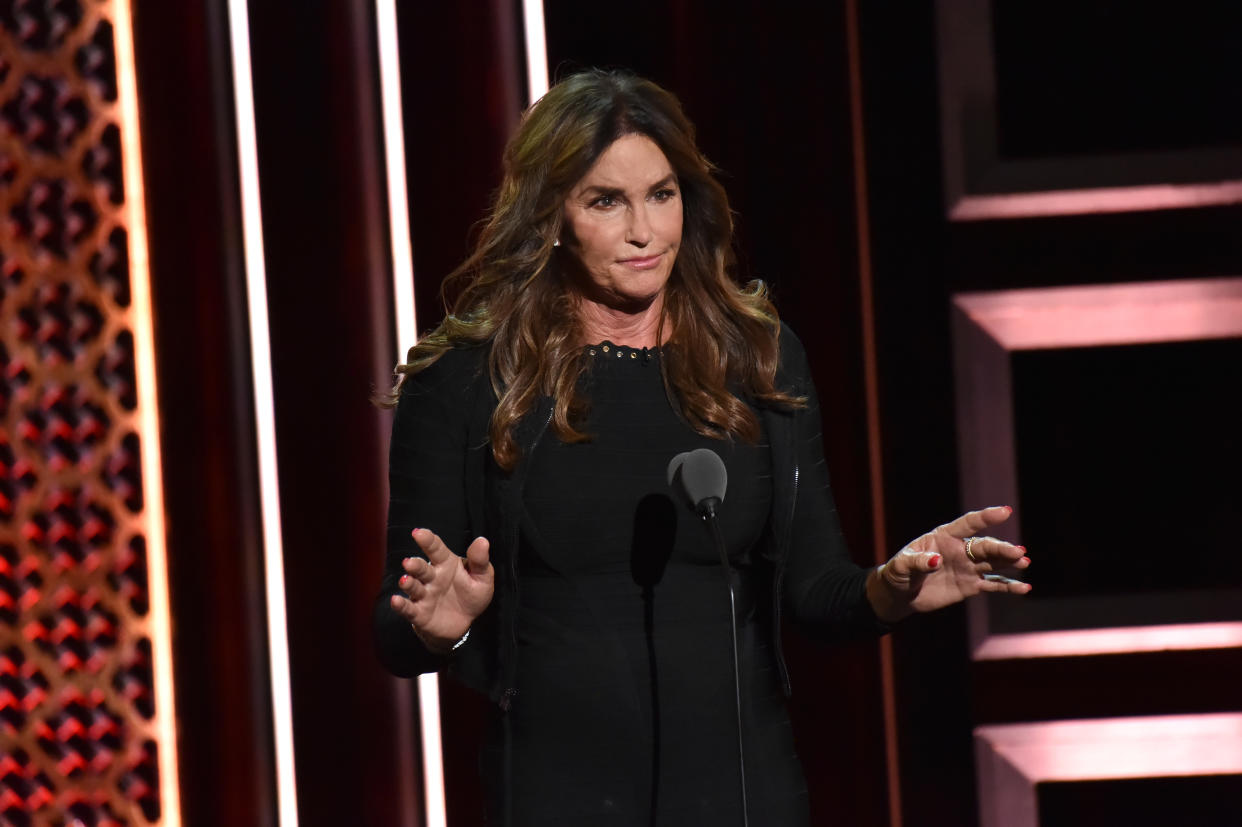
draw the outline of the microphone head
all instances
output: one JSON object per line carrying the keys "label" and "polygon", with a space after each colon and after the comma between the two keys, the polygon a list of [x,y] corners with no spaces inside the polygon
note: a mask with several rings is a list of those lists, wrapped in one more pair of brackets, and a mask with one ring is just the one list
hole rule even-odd
{"label": "microphone head", "polygon": [[681,467],[690,452],[682,452],[672,458],[667,469],[667,482],[670,487],[678,488],[678,473],[681,469]]}
{"label": "microphone head", "polygon": [[668,477],[670,486],[676,487],[676,480],[680,479],[681,487],[690,502],[700,512],[708,501],[714,500],[718,503],[723,501],[727,486],[727,472],[723,462],[717,453],[710,449],[702,448],[680,454],[674,457],[668,466]]}

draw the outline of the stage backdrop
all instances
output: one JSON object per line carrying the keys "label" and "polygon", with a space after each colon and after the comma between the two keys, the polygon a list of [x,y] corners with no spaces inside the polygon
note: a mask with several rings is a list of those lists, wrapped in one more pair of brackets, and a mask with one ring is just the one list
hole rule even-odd
{"label": "stage backdrop", "polygon": [[[788,631],[795,724],[818,825],[1082,824],[1104,812],[1125,823],[1236,822],[1242,642],[1238,532],[1238,279],[1242,274],[1238,10],[1057,2],[1030,8],[972,0],[885,5],[635,0],[622,10],[546,0],[547,62],[554,76],[585,66],[626,66],[678,92],[737,210],[740,275],[768,280],[784,316],[808,345],[825,409],[825,445],[847,537],[858,563],[870,564],[960,511],[1009,499],[1034,563],[1030,598],[958,608],[903,625],[887,642],[825,652]],[[298,813],[305,824],[421,823],[424,800],[411,689],[380,671],[369,646],[369,609],[381,566],[389,415],[370,404],[403,347],[396,330],[375,6],[362,0],[251,2],[248,12],[258,176],[244,180],[228,4],[199,0],[123,0],[0,2],[0,821],[275,825],[280,756],[293,755]],[[516,2],[397,4],[409,226],[419,327],[439,320],[438,284],[462,257],[499,175],[499,153],[526,99],[524,36]],[[449,823],[482,824],[475,758],[484,703],[443,683]],[[266,248],[264,341],[252,338],[244,241],[260,238]],[[266,551],[280,568],[289,669],[269,646]],[[259,457],[275,449],[280,547],[265,520]],[[262,192],[261,219],[243,222],[242,183]],[[291,753],[272,734],[280,720],[290,724]]]}

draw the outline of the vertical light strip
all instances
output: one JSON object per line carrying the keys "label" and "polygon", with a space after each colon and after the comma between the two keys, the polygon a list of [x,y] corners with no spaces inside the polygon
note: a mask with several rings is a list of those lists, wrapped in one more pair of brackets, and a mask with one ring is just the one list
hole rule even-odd
{"label": "vertical light strip", "polygon": [[256,134],[246,0],[229,0],[228,4],[235,101],[246,279],[264,547],[265,591],[268,622],[268,641],[277,781],[278,816],[281,827],[294,827],[298,824],[294,763],[292,710],[286,618],[282,536],[281,531],[273,392]]}
{"label": "vertical light strip", "polygon": [[[417,341],[417,324],[407,186],[398,32],[395,0],[376,0],[376,12],[385,157],[386,165],[393,280],[395,324],[398,362],[404,361],[406,351]],[[425,821],[426,827],[447,827],[447,807],[444,786],[438,677],[433,673],[420,675],[417,680],[422,756]]]}
{"label": "vertical light strip", "polygon": [[154,724],[158,758],[161,823],[170,827],[181,824],[171,630],[165,535],[162,468],[153,324],[135,59],[129,0],[115,0],[113,17],[118,81],[118,95],[132,307],[131,327],[135,343],[135,360],[146,544],[149,582],[150,618],[156,714]]}
{"label": "vertical light strip", "polygon": [[525,36],[525,50],[527,66],[528,105],[533,103],[545,94],[549,85],[546,49],[546,41],[543,4],[542,0],[523,0],[523,21]]}
{"label": "vertical light strip", "polygon": [[416,311],[413,284],[412,246],[406,184],[406,171],[398,35],[395,0],[376,0],[382,114],[387,181],[398,356],[398,360],[403,361],[407,349],[415,344],[417,337]]}
{"label": "vertical light strip", "polygon": [[[395,327],[397,333],[398,361],[404,361],[406,350],[417,341],[417,329],[404,142],[403,111],[400,84],[400,57],[395,0],[376,0],[377,38],[378,47],[393,268]],[[445,827],[448,819],[444,785],[438,677],[434,674],[423,674],[417,680],[423,761],[425,820],[427,827]],[[529,103],[547,92],[548,79],[542,0],[522,0]]]}
{"label": "vertical light strip", "polygon": [[447,827],[447,805],[444,784],[439,686],[437,673],[420,674],[417,680],[418,698],[423,757],[425,827]]}

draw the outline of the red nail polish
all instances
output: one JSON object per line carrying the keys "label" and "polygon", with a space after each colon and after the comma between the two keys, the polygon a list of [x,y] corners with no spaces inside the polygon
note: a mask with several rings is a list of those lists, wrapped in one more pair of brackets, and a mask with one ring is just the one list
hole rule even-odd
{"label": "red nail polish", "polygon": [[941,562],[941,555],[935,555],[929,559],[928,566],[933,569],[938,568]]}
{"label": "red nail polish", "polygon": [[400,587],[405,587],[408,583],[410,579],[408,575],[402,575],[399,579],[398,583]]}
{"label": "red nail polish", "polygon": [[1020,562],[1030,565],[1030,561],[1029,557],[1025,556],[1023,556]]}
{"label": "red nail polish", "polygon": [[1013,509],[1012,506],[1006,505],[1007,506],[1002,506],[1011,514],[1013,513]]}
{"label": "red nail polish", "polygon": [[1024,554],[1028,551],[1024,545],[1020,545],[1016,547],[1019,548]]}

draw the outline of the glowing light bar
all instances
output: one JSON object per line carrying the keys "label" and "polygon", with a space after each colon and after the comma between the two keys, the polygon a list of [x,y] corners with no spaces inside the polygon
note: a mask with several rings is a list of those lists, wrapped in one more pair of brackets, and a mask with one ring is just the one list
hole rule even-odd
{"label": "glowing light bar", "polygon": [[549,78],[547,65],[545,25],[542,0],[522,0],[527,70],[528,105],[533,103],[545,94],[549,86]]}
{"label": "glowing light bar", "polygon": [[987,726],[975,729],[976,763],[979,769],[980,814],[982,827],[1039,827],[1035,785],[1044,782],[1160,777],[1180,777],[1242,773],[1242,713],[1117,718]]}
{"label": "glowing light bar", "polygon": [[[406,350],[417,342],[417,322],[404,145],[403,110],[400,83],[400,54],[395,0],[377,0],[376,7],[383,127],[386,162],[390,236],[392,249],[395,327],[397,335],[397,362],[404,362]],[[424,814],[426,827],[447,827],[447,807],[444,789],[438,680],[436,674],[424,674],[417,679],[424,788]]]}
{"label": "glowing light bar", "polygon": [[974,650],[973,657],[978,660],[991,660],[1020,658],[1073,656],[1117,653],[1212,649],[1242,647],[1242,623],[1222,622],[1218,623],[1198,623],[1052,631],[1032,633],[990,635]]}
{"label": "glowing light bar", "polygon": [[416,311],[413,287],[413,266],[408,203],[400,71],[400,59],[395,0],[377,0],[376,6],[382,114],[387,180],[389,216],[398,355],[398,360],[403,361],[407,349],[415,344],[417,339]]}
{"label": "glowing light bar", "polygon": [[137,404],[141,449],[145,532],[149,580],[150,616],[156,715],[154,723],[158,753],[159,789],[162,824],[172,826],[181,824],[170,610],[165,534],[162,468],[153,322],[136,74],[130,0],[115,0],[114,31],[118,80],[118,104],[120,116],[132,308],[131,324],[135,342]]}
{"label": "glowing light bar", "polygon": [[[398,361],[404,361],[406,350],[417,342],[417,319],[414,292],[414,275],[404,145],[403,110],[400,83],[400,54],[395,0],[376,0],[376,9],[384,140],[387,175],[390,234],[392,248],[395,325],[397,333]],[[446,827],[447,817],[444,784],[438,676],[426,673],[417,679],[424,784],[425,820],[427,827]],[[529,103],[546,93],[548,80],[542,0],[523,0],[523,19],[525,35]]]}
{"label": "glowing light bar", "polygon": [[954,304],[1008,351],[1154,343],[1242,336],[1242,278],[1223,278],[997,291],[957,295]]}
{"label": "glowing light bar", "polygon": [[1242,203],[1242,181],[1223,181],[1214,183],[1140,186],[965,196],[956,201],[950,209],[950,220],[964,221],[1082,214],[1128,212],[1197,207]]}
{"label": "glowing light bar", "polygon": [[421,674],[417,680],[420,725],[422,737],[423,755],[423,768],[426,827],[447,827],[447,811],[442,754],[441,713],[440,711],[438,677],[437,673]]}
{"label": "glowing light bar", "polygon": [[268,644],[277,782],[278,819],[281,827],[296,827],[298,821],[295,776],[292,709],[285,601],[283,546],[281,530],[270,341],[261,214],[260,187],[246,0],[228,0],[243,228],[243,242],[246,276],[264,552],[265,591],[268,621]]}

